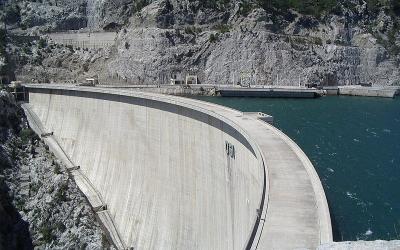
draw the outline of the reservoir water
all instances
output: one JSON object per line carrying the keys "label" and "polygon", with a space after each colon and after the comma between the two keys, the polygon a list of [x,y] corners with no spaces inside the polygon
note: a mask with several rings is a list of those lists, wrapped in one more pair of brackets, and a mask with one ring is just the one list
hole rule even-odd
{"label": "reservoir water", "polygon": [[356,97],[339,97],[335,96],[316,99],[273,99],[249,98],[195,97],[198,99],[219,104],[243,111],[260,111],[274,116],[274,125],[283,131],[289,136],[303,149],[314,165],[323,184],[330,208],[335,241],[350,240],[372,240],[381,239],[385,240],[400,239],[400,98],[393,99]]}

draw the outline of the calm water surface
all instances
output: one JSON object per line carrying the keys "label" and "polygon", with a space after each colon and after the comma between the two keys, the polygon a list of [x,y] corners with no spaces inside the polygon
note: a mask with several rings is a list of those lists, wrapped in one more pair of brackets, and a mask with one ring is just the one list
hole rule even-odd
{"label": "calm water surface", "polygon": [[328,97],[304,100],[294,99],[231,98],[215,97],[195,97],[198,99],[215,103],[234,108],[243,111],[260,111],[274,116],[275,125],[296,141],[305,152],[313,163],[322,181],[330,207],[335,240],[351,240],[400,239],[400,98],[392,99],[356,97]]}

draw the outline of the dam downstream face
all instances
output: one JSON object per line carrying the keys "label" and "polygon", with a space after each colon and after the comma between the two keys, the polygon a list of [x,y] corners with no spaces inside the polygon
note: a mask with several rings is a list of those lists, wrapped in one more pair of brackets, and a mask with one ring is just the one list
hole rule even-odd
{"label": "dam downstream face", "polygon": [[323,183],[330,207],[335,240],[353,240],[400,239],[400,198],[399,194],[400,176],[400,98],[391,99],[352,97],[328,97],[312,100],[241,98],[240,98],[199,97],[195,99],[208,101],[244,111],[260,111],[274,116],[274,124],[296,141],[311,159]]}
{"label": "dam downstream face", "polygon": [[27,85],[30,103],[23,105],[30,122],[39,135],[50,136],[43,138],[59,158],[66,162],[78,185],[91,202],[110,236],[119,248],[156,249],[256,249],[286,249],[305,248],[314,249],[321,244],[333,242],[329,211],[322,185],[310,161],[304,153],[290,138],[274,127],[257,118],[258,114],[241,112],[217,105],[184,98],[156,94],[98,88],[55,85]]}
{"label": "dam downstream face", "polygon": [[[77,164],[102,196],[110,212],[122,240],[126,245],[141,249],[205,249],[209,248],[226,249],[241,249],[245,246],[253,227],[262,196],[264,181],[263,170],[250,146],[240,134],[227,124],[206,115],[180,107],[148,100],[89,93],[72,92],[61,90],[41,90],[36,92],[31,91],[29,97],[34,111],[47,128],[55,134],[59,142],[70,159]],[[226,157],[225,142],[235,145],[235,160]]]}

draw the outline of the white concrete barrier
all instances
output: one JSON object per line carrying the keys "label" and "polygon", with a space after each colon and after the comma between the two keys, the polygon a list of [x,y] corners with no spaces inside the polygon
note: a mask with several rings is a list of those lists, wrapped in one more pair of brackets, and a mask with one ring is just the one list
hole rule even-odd
{"label": "white concrete barrier", "polygon": [[328,207],[322,186],[314,169],[305,154],[291,141],[270,125],[256,118],[228,108],[191,99],[130,91],[93,88],[46,85],[28,85],[30,108],[40,120],[46,130],[54,132],[54,137],[70,160],[94,188],[106,206],[107,211],[113,225],[124,248],[129,247],[136,249],[251,249],[267,249],[316,248],[319,244],[333,241]]}
{"label": "white concrete barrier", "polygon": [[50,33],[46,35],[55,43],[58,44],[62,44],[66,46],[69,45],[75,48],[79,48],[86,49],[84,48],[93,49],[97,49],[110,47],[115,44],[116,32],[96,32],[90,33],[86,32],[82,33],[77,32],[73,33],[63,32],[58,33]]}

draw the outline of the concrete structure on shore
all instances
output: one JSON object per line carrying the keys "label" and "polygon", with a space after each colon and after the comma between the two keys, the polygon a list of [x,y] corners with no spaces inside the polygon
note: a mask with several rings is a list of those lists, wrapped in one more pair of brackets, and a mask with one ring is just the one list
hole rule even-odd
{"label": "concrete structure on shore", "polygon": [[313,166],[305,154],[291,139],[271,125],[259,119],[260,115],[248,114],[210,103],[178,97],[132,91],[86,87],[75,87],[51,85],[26,85],[30,102],[24,105],[31,126],[45,141],[56,155],[65,162],[75,180],[94,208],[117,248],[156,249],[315,249],[321,244],[332,242],[332,234],[329,210],[323,188]]}
{"label": "concrete structure on shore", "polygon": [[291,87],[277,87],[259,88],[255,87],[249,88],[227,87],[229,88],[218,88],[218,92],[221,96],[226,97],[256,97],[279,98],[315,98],[323,96],[326,93],[322,90],[313,88]]}
{"label": "concrete structure on shore", "polygon": [[395,96],[400,94],[400,86],[368,86],[354,85],[351,85],[347,86],[336,86],[324,87],[325,92],[326,90],[327,95],[341,95],[354,96],[375,97],[379,97],[394,98]]}
{"label": "concrete structure on shore", "polygon": [[372,97],[384,97],[393,98],[400,93],[400,87],[398,86],[387,86],[379,87],[381,86],[369,87],[365,87],[357,85],[354,85],[350,86],[339,86],[339,95],[361,96]]}

